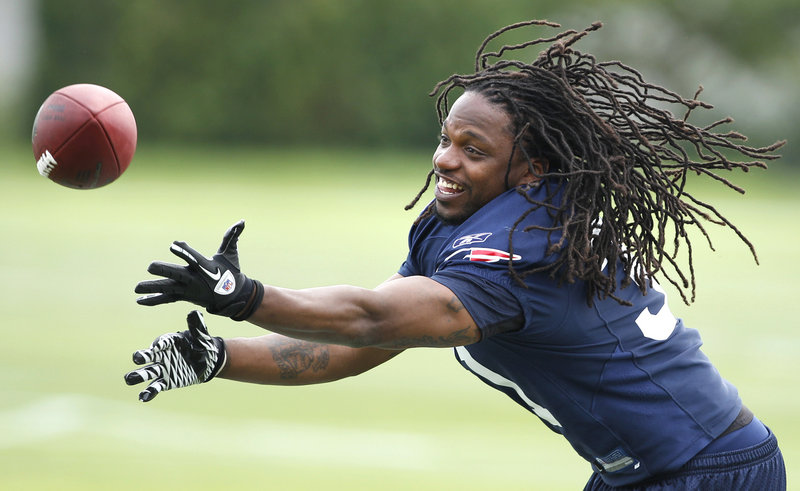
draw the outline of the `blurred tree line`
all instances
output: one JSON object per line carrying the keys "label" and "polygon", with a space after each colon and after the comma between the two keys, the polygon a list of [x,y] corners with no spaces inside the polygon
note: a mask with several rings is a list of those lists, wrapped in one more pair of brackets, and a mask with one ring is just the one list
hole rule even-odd
{"label": "blurred tree line", "polygon": [[[436,83],[453,73],[472,72],[474,52],[486,35],[507,24],[533,18],[556,20],[568,28],[581,29],[598,18],[606,23],[589,51],[606,49],[614,59],[619,55],[603,43],[609,29],[621,33],[636,26],[612,22],[618,13],[639,12],[625,22],[649,18],[659,26],[670,23],[675,40],[684,32],[702,32],[703,46],[689,46],[688,50],[712,47],[735,63],[797,79],[798,67],[775,68],[796,62],[799,37],[797,0],[732,1],[606,2],[602,8],[589,0],[575,0],[565,7],[560,0],[509,0],[495,3],[482,0],[400,0],[234,0],[154,1],[40,0],[39,61],[24,107],[37,107],[50,92],[64,85],[88,81],[112,88],[129,102],[139,123],[140,141],[225,142],[249,144],[428,147],[435,142],[437,123],[432,101],[427,95]],[[647,54],[636,61],[658,65],[671,47],[655,53],[646,44],[626,47]],[[540,29],[527,32],[531,38],[555,33]],[[769,137],[791,138],[786,133]],[[654,41],[662,33],[651,32]]]}

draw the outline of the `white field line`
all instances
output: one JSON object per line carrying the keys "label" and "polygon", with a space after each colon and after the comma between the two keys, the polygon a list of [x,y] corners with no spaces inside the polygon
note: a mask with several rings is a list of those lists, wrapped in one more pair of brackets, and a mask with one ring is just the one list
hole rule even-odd
{"label": "white field line", "polygon": [[369,430],[314,424],[288,424],[265,420],[243,420],[234,415],[226,419],[168,412],[137,402],[128,404],[80,394],[60,394],[37,400],[30,404],[0,411],[0,452],[18,447],[44,444],[53,439],[91,434],[139,445],[142,449],[157,448],[191,454],[203,454],[227,458],[244,457],[295,460],[333,466],[346,465],[362,467],[416,469],[432,468],[449,451],[434,438],[421,434]]}

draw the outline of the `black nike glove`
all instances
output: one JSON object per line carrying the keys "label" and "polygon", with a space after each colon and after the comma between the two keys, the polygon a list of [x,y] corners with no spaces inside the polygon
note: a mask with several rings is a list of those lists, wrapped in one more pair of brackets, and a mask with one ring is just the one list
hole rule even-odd
{"label": "black nike glove", "polygon": [[209,313],[230,317],[237,321],[247,320],[260,305],[264,292],[263,286],[259,281],[250,279],[240,272],[237,246],[238,238],[244,228],[244,221],[239,221],[226,232],[217,253],[210,260],[200,254],[185,243],[180,241],[173,242],[170,248],[171,252],[187,262],[188,266],[183,266],[156,261],[149,265],[148,272],[167,279],[143,281],[136,286],[135,292],[148,295],[138,298],[137,303],[150,306],[184,300],[206,308]]}
{"label": "black nike glove", "polygon": [[150,364],[142,368],[127,373],[124,378],[127,385],[133,385],[150,380],[154,380],[139,395],[139,399],[144,402],[150,401],[162,391],[207,382],[217,375],[225,365],[227,356],[224,342],[221,338],[210,336],[204,323],[202,313],[193,310],[187,317],[188,330],[178,333],[171,333],[160,336],[153,342],[150,348],[133,352],[133,361],[138,365]]}

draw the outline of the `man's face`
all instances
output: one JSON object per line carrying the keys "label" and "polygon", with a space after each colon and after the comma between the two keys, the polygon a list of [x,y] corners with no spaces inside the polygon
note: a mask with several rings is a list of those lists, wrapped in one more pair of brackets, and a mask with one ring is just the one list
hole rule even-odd
{"label": "man's face", "polygon": [[[507,190],[505,176],[513,145],[510,117],[500,106],[491,103],[481,94],[474,92],[465,92],[453,105],[443,125],[439,144],[433,156],[433,164],[436,178],[435,199],[435,213],[444,223],[460,224],[487,203]],[[511,187],[533,180],[523,160],[517,151],[507,184]]]}

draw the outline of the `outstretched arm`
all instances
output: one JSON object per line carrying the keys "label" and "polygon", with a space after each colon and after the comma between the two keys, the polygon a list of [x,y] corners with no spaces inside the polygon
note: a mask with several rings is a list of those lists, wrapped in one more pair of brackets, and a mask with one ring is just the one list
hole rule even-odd
{"label": "outstretched arm", "polygon": [[270,331],[293,338],[325,344],[334,344],[360,348],[370,347],[390,349],[402,349],[410,347],[448,347],[466,345],[480,341],[481,334],[472,317],[455,294],[442,284],[423,276],[402,277],[397,274],[375,289],[341,286],[293,290],[264,285],[260,282],[249,278],[240,271],[237,244],[245,224],[242,220],[227,230],[217,253],[209,260],[183,242],[174,242],[169,250],[187,262],[186,266],[157,262],[151,263],[147,271],[164,278],[140,282],[134,291],[145,295],[137,299],[138,303],[151,306],[182,300],[189,301],[206,308],[208,312],[230,317],[236,320],[247,320]]}
{"label": "outstretched arm", "polygon": [[360,374],[385,362],[402,352],[401,350],[387,350],[376,348],[353,348],[345,346],[323,344],[290,338],[277,334],[271,334],[254,338],[234,338],[225,340],[228,363],[217,377],[244,382],[274,385],[303,385],[329,382]]}
{"label": "outstretched arm", "polygon": [[388,349],[402,349],[412,347],[450,347],[474,343],[480,340],[480,332],[475,323],[458,298],[451,290],[429,278],[420,276],[404,277],[396,275],[375,289],[367,289],[348,286],[337,286],[296,290],[265,286],[263,300],[248,321],[269,330],[289,337],[322,343],[342,345],[357,348],[372,347]]}
{"label": "outstretched arm", "polygon": [[141,367],[124,374],[127,385],[136,385],[146,382],[150,383],[139,393],[139,399],[144,402],[151,401],[162,391],[204,383],[218,377],[247,382],[278,385],[298,385],[328,382],[362,373],[396,356],[401,351],[370,348],[358,349],[335,345],[331,346],[293,339],[275,334],[254,338],[238,338],[226,340],[210,335],[200,312],[195,310],[187,315],[188,330],[164,334],[156,339],[150,347],[134,352],[132,361]]}
{"label": "outstretched arm", "polygon": [[[281,319],[283,324],[295,323],[295,327],[284,327],[284,332],[292,332],[292,337],[281,334],[271,334],[254,338],[234,338],[225,340],[229,362],[218,376],[244,382],[277,385],[302,385],[328,382],[360,374],[396,356],[407,345],[450,345],[457,342],[470,341],[468,331],[456,330],[457,334],[442,334],[441,339],[433,339],[431,327],[437,324],[430,316],[430,304],[427,310],[421,308],[433,299],[432,306],[445,301],[444,310],[456,315],[463,309],[455,296],[445,288],[429,280],[433,285],[416,280],[408,281],[396,273],[374,290],[369,290],[346,286],[293,290],[266,287],[266,298],[249,321],[271,330],[279,329],[270,319]],[[380,302],[384,296],[390,296],[386,312],[376,312],[375,317],[390,316],[397,325],[420,323],[420,318],[424,319],[424,325],[416,330],[420,333],[391,339],[383,344],[393,345],[397,349],[347,346],[347,339],[352,345],[368,344],[362,337],[371,329],[380,329],[380,323],[371,325],[366,314],[372,302]],[[405,288],[413,289],[414,294],[401,294]],[[439,297],[431,294],[426,286],[437,291]],[[399,289],[389,289],[390,285],[398,285]],[[328,344],[325,339],[338,344]]]}

